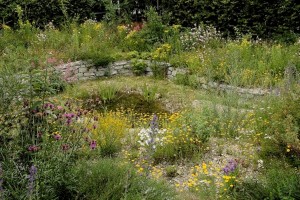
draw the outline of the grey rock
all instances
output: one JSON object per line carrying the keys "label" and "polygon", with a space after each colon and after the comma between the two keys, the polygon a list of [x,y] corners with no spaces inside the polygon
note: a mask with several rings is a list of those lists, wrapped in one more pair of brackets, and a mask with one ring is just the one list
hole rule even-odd
{"label": "grey rock", "polygon": [[127,62],[129,61],[122,60],[124,61],[118,61],[113,64],[116,66],[123,66],[129,63]]}
{"label": "grey rock", "polygon": [[79,73],[84,73],[88,71],[86,67],[82,67],[82,65],[78,70]]}

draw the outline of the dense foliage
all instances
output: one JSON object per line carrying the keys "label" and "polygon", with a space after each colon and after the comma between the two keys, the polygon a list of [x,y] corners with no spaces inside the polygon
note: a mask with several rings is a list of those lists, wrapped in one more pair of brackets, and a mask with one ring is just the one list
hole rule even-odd
{"label": "dense foliage", "polygon": [[119,1],[95,0],[67,0],[43,1],[27,0],[28,1],[14,0],[10,1],[6,0],[0,0],[0,13],[5,24],[12,25],[17,25],[18,16],[16,12],[17,4],[23,9],[23,17],[35,23],[39,26],[43,26],[51,21],[58,24],[74,19],[81,21],[88,18],[93,18],[102,19],[104,15],[111,20],[114,17],[118,17],[123,20],[127,19],[136,21],[145,18],[145,11],[151,7],[155,7],[163,17],[165,22],[180,24],[184,26],[193,26],[196,24],[201,24],[212,25],[222,32],[226,36],[235,36],[240,33],[245,34],[245,33],[264,38],[283,36],[287,41],[295,39],[295,34],[300,33],[300,14],[300,3],[295,0],[288,0],[282,1],[278,0],[272,1],[242,0],[244,1],[230,0],[215,0],[211,1],[205,0],[168,0],[157,1],[151,0],[143,1],[123,0]]}

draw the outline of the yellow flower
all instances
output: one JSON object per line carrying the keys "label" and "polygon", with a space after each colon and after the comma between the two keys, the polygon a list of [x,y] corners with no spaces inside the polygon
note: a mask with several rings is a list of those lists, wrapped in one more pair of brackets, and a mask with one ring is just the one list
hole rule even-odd
{"label": "yellow flower", "polygon": [[286,149],[287,152],[290,152],[290,149]]}
{"label": "yellow flower", "polygon": [[120,32],[124,32],[126,30],[126,26],[122,25],[120,25],[117,27],[119,33]]}
{"label": "yellow flower", "polygon": [[96,30],[97,30],[101,29],[102,25],[101,23],[95,23],[94,28]]}

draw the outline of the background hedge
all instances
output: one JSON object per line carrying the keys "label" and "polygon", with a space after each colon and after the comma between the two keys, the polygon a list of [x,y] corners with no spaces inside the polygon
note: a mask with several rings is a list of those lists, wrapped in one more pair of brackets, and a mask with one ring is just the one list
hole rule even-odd
{"label": "background hedge", "polygon": [[[226,36],[235,36],[239,33],[244,34],[250,34],[264,38],[276,37],[277,35],[290,37],[300,33],[300,0],[146,0],[142,1],[130,0],[119,0],[120,6],[115,6],[116,12],[123,19],[127,19],[135,21],[140,20],[144,17],[145,11],[151,6],[155,7],[165,20],[166,23],[175,24],[180,24],[184,26],[192,26],[201,24],[212,25],[222,32]],[[36,23],[37,26],[41,27],[51,21],[57,24],[61,24],[71,19],[76,19],[80,21],[91,18],[95,18],[101,20],[106,12],[105,5],[111,2],[116,4],[118,0],[21,0],[0,0],[0,13],[3,23],[16,27],[17,23],[17,19],[16,6],[19,5],[23,8],[24,18]]]}

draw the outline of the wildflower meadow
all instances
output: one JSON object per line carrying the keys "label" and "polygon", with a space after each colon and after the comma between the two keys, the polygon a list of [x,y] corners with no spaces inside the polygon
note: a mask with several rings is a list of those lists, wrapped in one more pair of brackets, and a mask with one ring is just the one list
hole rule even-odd
{"label": "wildflower meadow", "polygon": [[[126,200],[227,199],[300,199],[300,41],[299,32],[282,19],[277,18],[282,25],[275,31],[272,23],[266,22],[270,27],[257,23],[255,16],[234,26],[225,27],[212,20],[213,14],[197,14],[187,1],[179,1],[173,4],[188,21],[178,15],[166,1],[158,2],[150,7],[150,2],[104,1],[93,3],[100,10],[105,7],[105,12],[95,12],[94,18],[70,0],[61,2],[59,7],[51,7],[55,21],[49,20],[48,12],[38,20],[30,14],[35,10],[29,0],[26,5],[17,1],[12,15],[5,9],[0,8],[3,18],[0,28],[0,199],[46,199]],[[238,7],[233,1],[221,1],[220,5]],[[84,69],[71,64],[83,61]],[[123,64],[126,74],[117,74]],[[294,14],[289,24],[297,25]],[[284,8],[289,9],[292,3],[285,2]],[[195,1],[193,6],[200,9],[200,4]],[[216,3],[216,7],[222,11],[223,7]],[[228,17],[228,23],[232,23],[232,17]],[[278,12],[285,13],[282,6]],[[265,33],[271,38],[262,38]],[[87,79],[78,79],[79,74]],[[232,16],[221,12],[221,16]],[[95,73],[102,73],[100,78]],[[207,13],[211,7],[207,5]]]}

